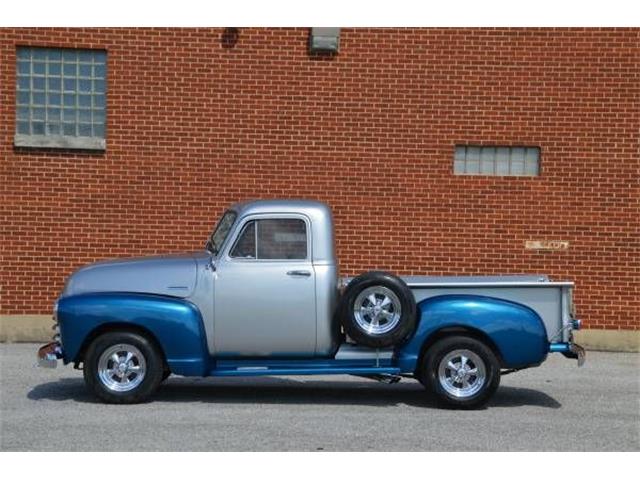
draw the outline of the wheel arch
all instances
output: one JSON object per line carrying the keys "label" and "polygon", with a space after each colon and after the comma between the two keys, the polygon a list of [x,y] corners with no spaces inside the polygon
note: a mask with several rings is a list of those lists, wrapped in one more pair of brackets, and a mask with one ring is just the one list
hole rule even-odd
{"label": "wheel arch", "polygon": [[523,368],[540,364],[545,359],[548,352],[547,334],[542,320],[538,314],[527,306],[499,298],[478,295],[452,294],[427,298],[418,304],[419,319],[415,334],[397,351],[400,367],[407,372],[415,372],[424,353],[434,342],[451,333],[462,333],[477,339],[488,345],[499,359],[502,368]]}
{"label": "wheel arch", "polygon": [[504,359],[499,349],[490,336],[478,329],[464,325],[454,325],[441,328],[435,331],[428,336],[421,347],[416,365],[415,375],[420,375],[424,357],[429,349],[437,342],[445,338],[453,336],[465,336],[470,337],[483,343],[492,350],[502,368],[504,365]]}
{"label": "wheel arch", "polygon": [[64,363],[81,362],[88,346],[101,334],[108,331],[134,331],[143,334],[157,345],[171,371],[181,375],[205,375],[208,371],[210,362],[202,317],[197,307],[187,300],[155,295],[131,293],[95,293],[66,297],[60,300],[58,314],[63,350]]}
{"label": "wheel arch", "polygon": [[84,357],[89,346],[99,337],[104,334],[114,332],[125,332],[138,334],[151,341],[158,350],[163,360],[164,365],[168,367],[166,354],[162,346],[153,332],[145,327],[140,325],[122,322],[109,322],[100,324],[88,333],[81,345],[73,361],[75,369],[84,361]]}

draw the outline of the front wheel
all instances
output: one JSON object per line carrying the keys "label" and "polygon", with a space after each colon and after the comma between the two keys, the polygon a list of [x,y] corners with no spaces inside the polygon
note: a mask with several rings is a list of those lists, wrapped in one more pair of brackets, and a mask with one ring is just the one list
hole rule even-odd
{"label": "front wheel", "polygon": [[108,403],[126,404],[143,402],[156,390],[162,380],[164,368],[164,363],[161,355],[154,344],[142,335],[130,332],[110,332],[97,337],[90,345],[85,355],[83,372],[85,381],[90,390],[99,398]]}
{"label": "front wheel", "polygon": [[485,404],[495,392],[499,385],[500,377],[500,364],[492,350],[484,343],[474,338],[463,336],[453,336],[440,340],[432,345],[424,357],[419,379],[428,390],[435,394],[439,402],[447,406],[458,408],[476,408]]}

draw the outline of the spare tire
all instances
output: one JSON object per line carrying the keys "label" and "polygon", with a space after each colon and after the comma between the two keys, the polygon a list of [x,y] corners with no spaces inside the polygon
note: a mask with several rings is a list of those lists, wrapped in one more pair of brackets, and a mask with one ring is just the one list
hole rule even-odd
{"label": "spare tire", "polygon": [[338,308],[338,314],[346,334],[357,343],[366,346],[378,348],[391,346],[399,343],[406,339],[408,335],[412,333],[416,323],[416,305],[414,295],[404,281],[398,277],[387,272],[371,271],[354,278],[347,286]]}

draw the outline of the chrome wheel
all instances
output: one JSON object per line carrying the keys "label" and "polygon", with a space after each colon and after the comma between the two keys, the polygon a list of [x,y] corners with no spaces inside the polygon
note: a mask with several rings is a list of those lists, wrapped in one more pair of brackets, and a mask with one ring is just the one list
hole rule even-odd
{"label": "chrome wheel", "polygon": [[458,398],[468,398],[478,393],[482,388],[486,381],[486,369],[484,361],[477,354],[470,350],[464,349],[458,349],[450,352],[443,357],[439,364],[438,371],[438,376],[439,382],[443,389],[449,394]]}
{"label": "chrome wheel", "polygon": [[381,286],[373,286],[363,290],[355,300],[353,309],[356,322],[361,329],[371,335],[381,335],[389,332],[397,326],[401,317],[401,305],[398,297],[391,289]]}
{"label": "chrome wheel", "polygon": [[146,374],[146,362],[144,357],[138,348],[129,344],[116,344],[106,349],[101,355],[98,362],[98,375],[100,380],[104,385],[108,389],[115,392],[125,392],[133,390],[141,384]]}

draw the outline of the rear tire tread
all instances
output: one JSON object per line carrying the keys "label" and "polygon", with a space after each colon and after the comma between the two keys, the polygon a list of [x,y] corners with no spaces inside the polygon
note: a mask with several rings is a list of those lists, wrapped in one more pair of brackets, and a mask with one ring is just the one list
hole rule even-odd
{"label": "rear tire tread", "polygon": [[[488,345],[470,336],[456,335],[441,339],[432,345],[424,355],[418,375],[418,379],[428,391],[434,394],[439,404],[445,407],[461,409],[471,409],[483,407],[491,398],[500,384],[500,364],[496,355]],[[438,376],[438,368],[440,361],[447,353],[459,349],[467,349],[477,354],[484,361],[487,377],[484,385],[479,392],[468,398],[460,398],[451,396],[440,384]]]}

